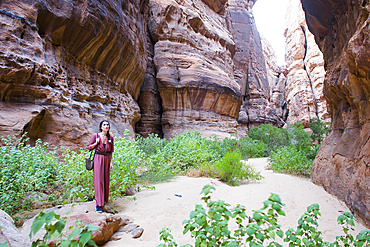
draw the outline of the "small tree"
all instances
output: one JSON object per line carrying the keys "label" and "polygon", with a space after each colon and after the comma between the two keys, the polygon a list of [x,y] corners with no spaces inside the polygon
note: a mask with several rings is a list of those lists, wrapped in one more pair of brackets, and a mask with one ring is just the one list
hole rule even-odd
{"label": "small tree", "polygon": [[330,124],[327,124],[319,119],[320,118],[312,118],[314,119],[310,119],[310,127],[313,133],[311,134],[311,138],[313,142],[317,140],[320,145],[321,143],[321,142],[324,138],[324,137],[328,135]]}

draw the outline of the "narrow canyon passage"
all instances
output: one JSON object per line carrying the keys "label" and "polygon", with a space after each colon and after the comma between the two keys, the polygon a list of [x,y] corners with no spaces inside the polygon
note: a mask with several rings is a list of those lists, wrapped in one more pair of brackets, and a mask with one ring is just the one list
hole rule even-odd
{"label": "narrow canyon passage", "polygon": [[[344,211],[349,211],[345,204],[326,192],[322,187],[313,184],[309,179],[276,173],[270,170],[265,170],[267,163],[267,158],[260,158],[247,161],[263,174],[264,179],[256,182],[244,183],[236,187],[229,186],[215,179],[205,178],[178,177],[175,181],[155,185],[156,191],[144,190],[136,194],[136,202],[125,199],[117,200],[111,205],[122,214],[131,216],[134,221],[144,228],[144,234],[138,239],[132,239],[130,234],[125,235],[121,240],[108,242],[104,247],[127,246],[156,246],[160,244],[159,237],[159,231],[164,227],[171,229],[172,234],[179,245],[194,244],[189,234],[182,235],[183,228],[182,221],[189,218],[190,212],[194,210],[196,204],[201,204],[200,192],[204,185],[211,184],[217,189],[212,194],[211,200],[223,200],[233,207],[239,204],[246,206],[248,216],[254,210],[262,207],[264,201],[273,193],[278,194],[285,205],[284,209],[286,217],[281,216],[278,220],[284,232],[290,227],[296,228],[298,219],[306,210],[308,206],[314,203],[319,203],[322,216],[319,220],[319,228],[323,233],[324,240],[333,242],[336,236],[342,234],[341,228],[337,224],[337,217]],[[361,223],[356,223],[356,234],[365,228]],[[228,225],[232,227],[233,223]]]}

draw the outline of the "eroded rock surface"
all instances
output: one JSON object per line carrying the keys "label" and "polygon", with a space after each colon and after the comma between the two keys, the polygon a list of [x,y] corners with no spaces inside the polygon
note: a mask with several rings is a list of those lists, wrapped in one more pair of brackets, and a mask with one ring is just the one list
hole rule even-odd
{"label": "eroded rock surface", "polygon": [[232,35],[227,28],[225,17],[217,13],[214,5],[210,6],[201,1],[171,1],[151,0],[149,5],[151,14],[149,24],[150,35],[154,43],[154,64],[156,68],[156,79],[162,102],[162,128],[164,137],[169,137],[173,134],[191,129],[204,130],[227,133],[232,133],[236,131],[237,119],[240,106],[240,86],[234,79],[232,58],[235,53],[235,46]]}
{"label": "eroded rock surface", "polygon": [[14,247],[31,247],[31,243],[28,237],[27,236],[23,236],[19,230],[15,227],[13,219],[5,212],[1,210],[0,211],[0,243],[8,242],[9,246]]}
{"label": "eroded rock surface", "polygon": [[300,0],[289,0],[288,9],[286,13],[286,21],[287,25],[286,36],[286,49],[287,77],[286,92],[287,106],[289,110],[289,115],[287,120],[287,124],[293,124],[299,121],[307,128],[309,128],[309,121],[313,118],[319,118],[326,122],[330,122],[330,118],[327,112],[326,106],[326,102],[323,96],[323,85],[325,73],[323,56],[316,43],[313,35],[308,29],[304,13],[301,4]]}
{"label": "eroded rock surface", "polygon": [[255,22],[251,9],[256,1],[230,0],[228,3],[228,10],[230,25],[230,29],[235,41],[236,51],[233,59],[235,66],[234,75],[236,79],[241,86],[242,100],[242,105],[239,114],[238,122],[240,130],[245,130],[257,126],[262,123],[271,123],[280,126],[285,123],[276,115],[274,106],[270,105],[270,99],[272,91],[271,86],[276,86],[280,72],[278,65],[276,68],[276,74],[273,72],[270,73],[265,61],[273,57],[268,51],[264,54],[264,49]]}
{"label": "eroded rock surface", "polygon": [[314,35],[316,41],[324,55],[326,74],[324,84],[324,95],[327,101],[330,115],[332,121],[331,130],[321,147],[313,164],[311,177],[314,182],[322,186],[330,193],[345,201],[351,210],[369,226],[370,222],[370,169],[369,165],[370,157],[370,123],[369,119],[370,113],[370,106],[369,102],[370,94],[370,65],[369,61],[370,53],[370,29],[368,24],[370,19],[370,2],[361,0],[350,1],[342,0],[338,1],[320,0],[301,0],[309,28]]}
{"label": "eroded rock surface", "polygon": [[[111,240],[119,240],[122,236],[123,233],[132,233],[132,237],[136,238],[140,237],[144,230],[139,225],[134,223],[132,218],[124,215],[105,213],[101,213],[95,212],[95,202],[87,202],[83,203],[80,203],[47,209],[46,211],[54,211],[54,213],[66,218],[67,223],[65,227],[67,237],[75,228],[69,229],[70,226],[76,226],[76,221],[82,221],[83,226],[90,224],[97,226],[100,230],[92,232],[93,236],[92,240],[98,245],[101,245]],[[30,232],[32,223],[36,217],[28,220],[23,224],[21,232],[24,236],[28,236]],[[32,241],[36,241],[38,239],[42,239],[46,231],[42,228],[37,234],[32,236]],[[48,242],[48,246],[55,246],[55,240]]]}
{"label": "eroded rock surface", "polygon": [[14,135],[18,136],[27,131],[32,140],[39,138],[54,145],[61,145],[75,149],[81,148],[81,143],[86,143],[92,133],[96,133],[98,124],[103,118],[111,121],[113,135],[122,135],[125,128],[133,132],[134,126],[140,117],[138,104],[134,101],[138,99],[147,64],[146,44],[147,40],[146,25],[148,2],[136,0],[122,1],[67,1],[47,1],[43,0],[33,1],[14,1],[6,0],[0,2],[0,41],[0,65],[0,118],[3,124],[0,125],[0,135]]}

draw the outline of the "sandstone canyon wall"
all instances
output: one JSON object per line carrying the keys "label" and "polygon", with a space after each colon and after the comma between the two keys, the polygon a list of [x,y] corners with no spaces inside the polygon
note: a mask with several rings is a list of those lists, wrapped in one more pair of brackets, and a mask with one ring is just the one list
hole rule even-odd
{"label": "sandstone canyon wall", "polygon": [[[230,30],[234,38],[236,49],[235,55],[233,59],[235,68],[234,73],[236,79],[241,86],[242,94],[242,103],[238,119],[238,130],[247,130],[262,123],[270,123],[281,127],[285,123],[275,112],[276,107],[270,105],[272,93],[272,89],[277,84],[280,73],[280,69],[275,63],[273,67],[266,67],[277,62],[272,62],[276,58],[268,53],[263,53],[269,49],[268,45],[263,46],[255,22],[252,10],[255,1],[229,0],[227,9],[230,26]],[[269,64],[267,61],[271,61]]]}
{"label": "sandstone canyon wall", "polygon": [[370,227],[370,130],[370,64],[369,60],[370,54],[370,2],[365,0],[356,0],[352,1],[346,0],[333,1],[329,0],[301,0],[309,28],[314,35],[316,41],[324,55],[326,74],[324,84],[324,94],[327,101],[332,123],[330,134],[324,141],[313,164],[311,177],[314,182],[322,186],[329,192],[344,200],[355,215],[364,220],[366,225]]}
{"label": "sandstone canyon wall", "polygon": [[154,46],[153,63],[154,61],[156,82],[161,100],[162,113],[161,120],[163,134],[166,138],[175,133],[180,133],[186,130],[195,129],[204,133],[208,131],[214,133],[235,133],[237,124],[236,120],[240,106],[240,87],[234,78],[232,58],[235,52],[235,44],[232,36],[227,27],[226,21],[223,15],[225,1],[176,1],[150,0],[150,15],[148,23],[150,36]]}
{"label": "sandstone canyon wall", "polygon": [[132,131],[140,116],[137,102],[147,65],[147,31],[148,2],[139,0],[105,1],[92,0],[70,1],[71,0],[53,1],[39,0],[35,1],[27,0],[18,1],[4,0],[0,3],[0,47],[0,61],[1,65],[0,76],[0,135],[20,135],[27,131],[32,141],[39,138],[54,145],[77,149],[85,146],[91,134],[98,131],[98,123],[103,119],[110,119],[113,135],[122,135],[126,127]]}
{"label": "sandstone canyon wall", "polygon": [[289,0],[286,15],[286,23],[287,27],[285,35],[286,37],[286,52],[287,82],[285,87],[287,106],[289,110],[289,114],[287,120],[287,124],[293,124],[297,122],[302,122],[305,127],[308,128],[310,119],[314,118],[318,118],[326,122],[330,122],[330,118],[326,108],[326,101],[323,95],[323,85],[325,74],[323,55],[315,42],[313,34],[309,31],[307,26],[304,12],[302,8],[300,0]]}

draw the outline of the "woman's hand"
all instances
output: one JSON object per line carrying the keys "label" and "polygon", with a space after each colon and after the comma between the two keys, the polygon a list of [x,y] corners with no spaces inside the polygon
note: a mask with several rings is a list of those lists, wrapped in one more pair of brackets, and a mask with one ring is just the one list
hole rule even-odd
{"label": "woman's hand", "polygon": [[94,144],[95,146],[98,145],[99,141],[100,143],[100,139],[99,136],[96,140],[96,142]]}
{"label": "woman's hand", "polygon": [[110,171],[114,170],[113,169],[113,164],[111,162],[110,167]]}

